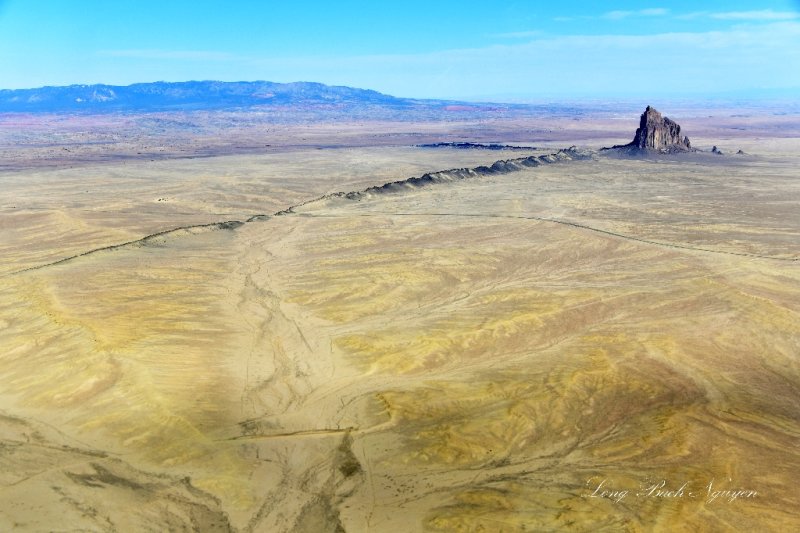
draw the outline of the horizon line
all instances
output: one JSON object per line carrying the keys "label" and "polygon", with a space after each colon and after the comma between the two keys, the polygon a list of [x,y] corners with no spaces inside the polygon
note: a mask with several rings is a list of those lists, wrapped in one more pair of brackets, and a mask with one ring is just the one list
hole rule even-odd
{"label": "horizon line", "polygon": [[713,98],[722,98],[734,100],[758,100],[766,97],[772,100],[795,99],[800,95],[800,87],[759,88],[755,89],[734,89],[711,91],[688,91],[668,93],[652,93],[645,95],[626,93],[615,94],[578,92],[563,94],[543,93],[510,93],[478,94],[466,96],[409,97],[387,93],[376,89],[347,85],[305,80],[282,82],[263,79],[239,80],[209,79],[191,79],[175,81],[160,80],[125,83],[109,83],[105,82],[57,84],[15,88],[0,88],[0,92],[33,91],[45,89],[103,87],[127,88],[139,85],[208,83],[231,84],[255,84],[260,83],[280,85],[295,85],[304,84],[335,88],[343,88],[376,93],[386,96],[403,100],[422,101],[437,101],[482,104],[499,104],[520,105],[547,102],[575,103],[576,100],[629,102],[654,99],[670,101],[681,101],[694,98],[708,99]]}

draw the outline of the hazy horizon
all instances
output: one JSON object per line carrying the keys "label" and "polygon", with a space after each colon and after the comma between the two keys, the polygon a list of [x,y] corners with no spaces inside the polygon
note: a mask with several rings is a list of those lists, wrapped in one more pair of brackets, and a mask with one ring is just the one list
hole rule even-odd
{"label": "hazy horizon", "polygon": [[[650,91],[646,93],[636,92],[617,94],[607,94],[577,93],[566,95],[556,93],[548,94],[528,95],[524,93],[508,93],[465,95],[457,98],[437,97],[418,97],[380,92],[386,95],[403,99],[458,101],[480,103],[531,104],[552,102],[569,103],[610,103],[657,99],[662,101],[673,102],[705,100],[705,104],[715,100],[727,102],[736,100],[751,101],[762,99],[780,100],[796,100],[798,88],[775,89],[734,90],[707,92],[687,92],[683,93]],[[145,84],[200,83],[206,82],[217,83],[280,83],[285,84],[322,83],[330,87],[346,87],[364,91],[376,90],[371,87],[358,87],[350,85],[334,85],[312,80],[294,80],[278,82],[262,79],[243,79],[229,80],[207,79],[187,79],[170,81],[164,80],[143,81],[121,84],[100,82],[94,83],[77,83],[65,85],[41,85],[34,87],[26,87],[14,88],[0,87],[0,91],[21,91],[63,87],[88,87],[95,86],[126,87]]]}
{"label": "hazy horizon", "polygon": [[800,14],[798,1],[706,1],[701,8],[686,0],[646,4],[629,1],[600,5],[572,1],[552,3],[507,2],[500,6],[471,6],[468,10],[452,1],[431,4],[414,1],[400,5],[374,5],[353,1],[335,3],[307,2],[296,6],[243,2],[234,9],[207,2],[85,2],[78,11],[65,3],[0,0],[0,85],[4,90],[80,84],[124,85],[161,81],[217,80],[222,81],[263,80],[278,82],[307,81],[369,89],[400,97],[489,101],[531,101],[543,99],[667,97],[731,94],[747,97],[800,92]]}

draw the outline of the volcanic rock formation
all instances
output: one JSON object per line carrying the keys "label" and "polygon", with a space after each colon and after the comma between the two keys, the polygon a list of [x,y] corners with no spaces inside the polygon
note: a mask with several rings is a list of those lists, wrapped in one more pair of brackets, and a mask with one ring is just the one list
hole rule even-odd
{"label": "volcanic rock formation", "polygon": [[687,136],[681,137],[681,127],[671,119],[664,117],[654,108],[649,105],[641,116],[639,127],[632,142],[626,145],[619,145],[612,148],[630,152],[648,152],[652,151],[664,153],[670,153],[694,151]]}

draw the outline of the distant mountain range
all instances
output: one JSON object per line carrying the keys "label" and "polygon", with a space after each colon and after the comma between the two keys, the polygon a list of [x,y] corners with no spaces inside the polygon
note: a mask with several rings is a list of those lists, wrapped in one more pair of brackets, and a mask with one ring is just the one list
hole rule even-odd
{"label": "distant mountain range", "polygon": [[[462,117],[511,112],[518,116],[542,112],[552,115],[576,116],[588,112],[606,111],[615,113],[628,104],[631,110],[639,109],[642,102],[619,100],[551,101],[535,103],[498,103],[406,98],[396,97],[371,90],[309,82],[278,83],[266,81],[234,82],[210,81],[140,83],[124,86],[101,84],[39,87],[28,89],[0,89],[0,113],[136,113],[180,111],[231,111],[255,109],[272,110],[273,114],[305,112],[309,117],[330,116],[338,114],[359,118],[390,118],[399,114],[424,119],[458,115]],[[700,107],[748,104],[747,99],[727,98],[678,100],[677,106]],[[796,99],[785,99],[776,91],[772,98],[778,103],[782,114],[798,111]]]}
{"label": "distant mountain range", "polygon": [[125,86],[99,84],[10,90],[0,90],[0,112],[86,112],[90,113],[240,109],[261,106],[356,106],[373,105],[383,107],[401,108],[444,103],[436,101],[426,101],[398,98],[374,91],[341,86],[331,86],[311,82],[277,83],[263,81],[245,82],[189,81],[141,83]]}

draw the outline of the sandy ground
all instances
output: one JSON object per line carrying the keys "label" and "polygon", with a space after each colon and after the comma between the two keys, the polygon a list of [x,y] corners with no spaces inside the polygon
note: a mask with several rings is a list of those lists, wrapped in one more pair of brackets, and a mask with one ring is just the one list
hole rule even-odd
{"label": "sandy ground", "polygon": [[[564,161],[523,171],[348,200],[341,197],[309,202],[286,215],[261,217],[236,227],[193,226],[269,214],[330,192],[353,190],[440,169],[471,166],[526,154],[398,147],[293,150],[285,153],[84,165],[74,169],[13,171],[2,174],[0,315],[0,530],[152,531],[788,531],[800,529],[800,497],[795,489],[800,467],[800,238],[797,139],[738,137],[713,143],[755,155],[692,159]],[[176,227],[187,228],[117,248],[81,254]]]}
{"label": "sandy ground", "polygon": [[[0,205],[0,228],[3,232],[0,253],[8,259],[0,267],[0,272],[10,272],[49,262],[92,249],[137,239],[146,235],[183,226],[231,220],[245,220],[256,215],[269,214],[327,193],[355,190],[447,168],[491,163],[505,154],[491,151],[403,147],[387,148],[297,149],[280,154],[242,155],[132,163],[93,164],[71,168],[31,170],[2,173],[3,195]],[[505,153],[506,157],[518,157],[537,152],[516,150]]]}

